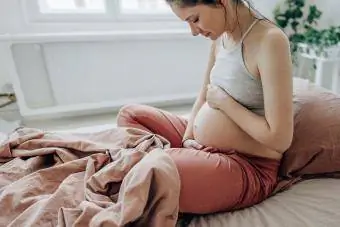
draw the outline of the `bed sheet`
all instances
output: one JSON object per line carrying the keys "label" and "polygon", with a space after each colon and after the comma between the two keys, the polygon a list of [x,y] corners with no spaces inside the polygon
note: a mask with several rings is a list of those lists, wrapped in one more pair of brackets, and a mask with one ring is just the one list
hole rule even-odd
{"label": "bed sheet", "polygon": [[336,227],[340,226],[340,179],[314,179],[299,183],[295,185],[287,191],[280,193],[253,207],[238,211],[198,217],[196,217],[190,222],[189,227],[206,227],[210,226],[217,227],[292,227]]}

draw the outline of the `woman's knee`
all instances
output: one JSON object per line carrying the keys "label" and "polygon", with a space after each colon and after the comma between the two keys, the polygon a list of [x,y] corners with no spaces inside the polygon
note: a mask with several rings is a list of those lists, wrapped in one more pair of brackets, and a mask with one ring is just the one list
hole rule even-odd
{"label": "woman's knee", "polygon": [[125,106],[121,107],[117,115],[117,125],[123,127],[128,125],[132,122],[137,120],[135,119],[138,119],[138,116],[142,114],[144,112],[145,106],[140,104],[129,104],[127,105],[123,105]]}
{"label": "woman's knee", "polygon": [[173,159],[178,169],[181,180],[180,208],[181,212],[198,213],[209,213],[228,210],[234,207],[239,201],[243,190],[242,171],[240,165],[231,158],[220,154],[214,154],[197,150],[179,149],[170,149],[167,152]]}

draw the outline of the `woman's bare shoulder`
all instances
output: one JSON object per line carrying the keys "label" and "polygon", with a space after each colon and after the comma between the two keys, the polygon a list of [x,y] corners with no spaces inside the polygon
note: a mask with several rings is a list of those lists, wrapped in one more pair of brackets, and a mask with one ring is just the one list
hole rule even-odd
{"label": "woman's bare shoulder", "polygon": [[287,43],[289,47],[289,39],[285,32],[277,26],[271,22],[267,21],[263,20],[265,21],[261,21],[261,24],[258,31],[259,36],[258,37],[258,43],[260,43],[262,45],[268,45],[266,44],[271,43],[275,42],[276,44],[285,45],[286,47]]}

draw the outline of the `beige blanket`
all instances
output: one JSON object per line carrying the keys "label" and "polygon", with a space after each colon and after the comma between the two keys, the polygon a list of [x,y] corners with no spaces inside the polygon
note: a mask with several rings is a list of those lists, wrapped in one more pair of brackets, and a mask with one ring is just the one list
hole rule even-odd
{"label": "beige blanket", "polygon": [[134,226],[175,226],[178,216],[178,205],[180,186],[179,176],[175,165],[171,159],[163,150],[169,148],[168,142],[162,138],[139,130],[129,129],[112,129],[92,134],[58,133],[45,132],[35,129],[23,128],[17,130],[6,139],[0,143],[0,211],[0,220],[1,226],[57,226],[61,227],[78,226],[123,226],[127,224]]}

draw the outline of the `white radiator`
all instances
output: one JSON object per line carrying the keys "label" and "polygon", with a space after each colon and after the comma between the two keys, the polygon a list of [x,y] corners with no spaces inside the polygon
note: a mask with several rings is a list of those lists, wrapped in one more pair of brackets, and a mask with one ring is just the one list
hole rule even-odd
{"label": "white radiator", "polygon": [[97,33],[81,33],[18,35],[8,35],[0,36],[0,60],[2,64],[0,68],[0,74],[5,74],[9,76],[16,92],[21,115],[25,118],[32,119],[54,117],[71,116],[82,114],[98,113],[116,110],[124,104],[133,103],[140,103],[164,105],[176,104],[193,101],[202,82],[208,59],[210,42],[202,38],[192,37],[186,32],[145,31],[141,33],[136,32],[126,33],[109,32]]}

